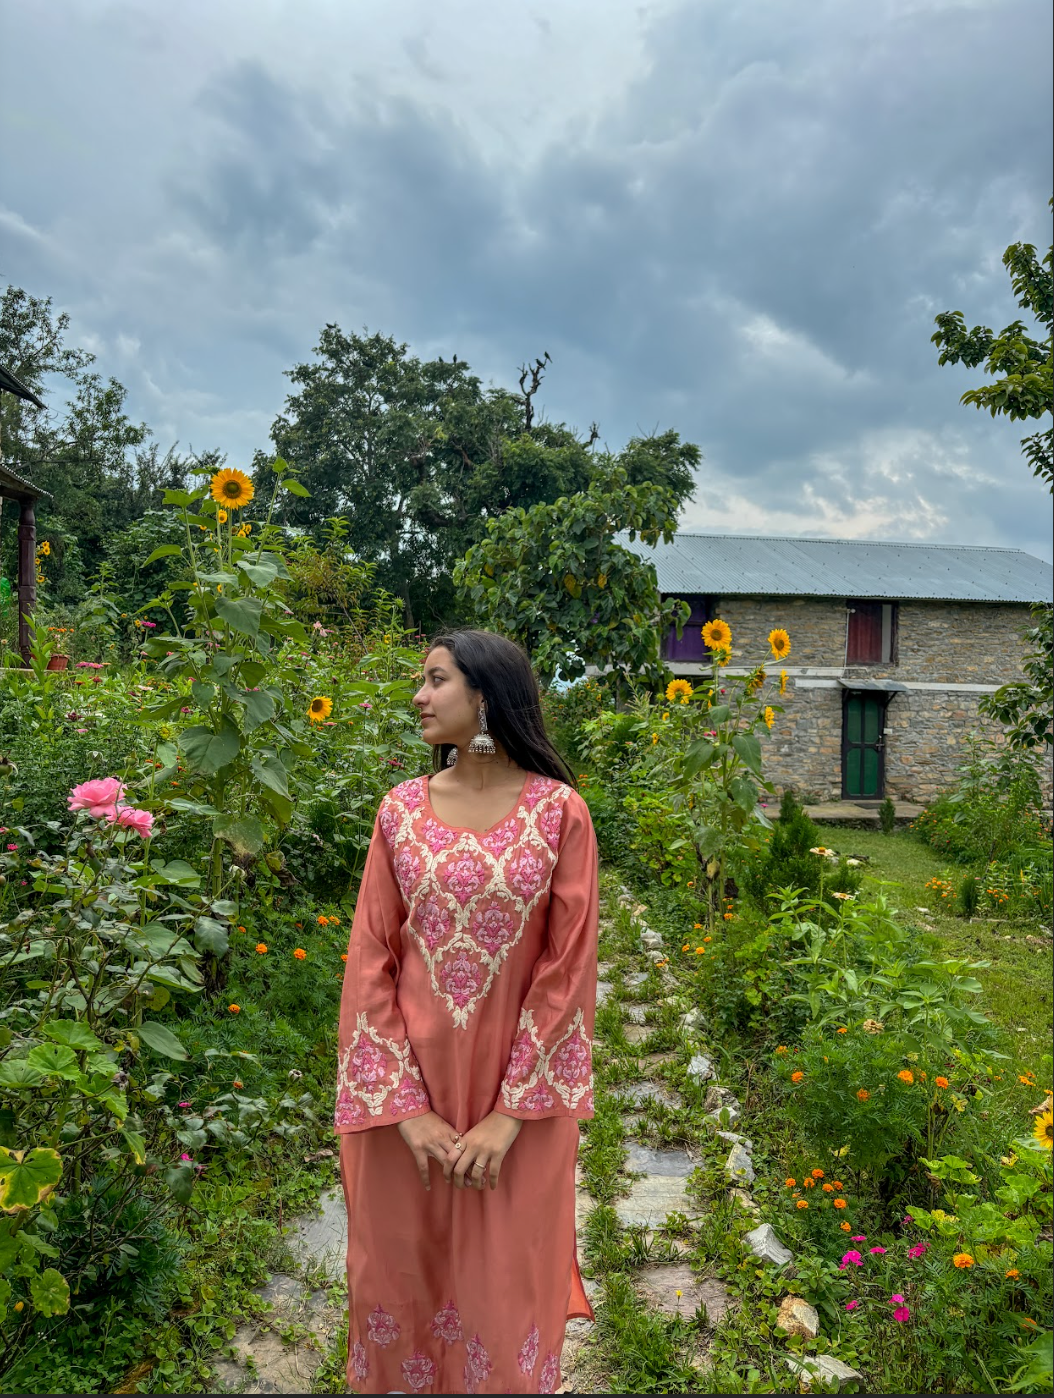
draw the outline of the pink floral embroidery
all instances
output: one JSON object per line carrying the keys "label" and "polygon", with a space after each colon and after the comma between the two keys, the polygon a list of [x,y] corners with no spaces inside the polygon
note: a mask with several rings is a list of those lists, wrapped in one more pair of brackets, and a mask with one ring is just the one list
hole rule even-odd
{"label": "pink floral embroidery", "polygon": [[371,1087],[385,1077],[387,1069],[387,1056],[368,1040],[361,1040],[350,1056],[348,1067],[349,1076],[355,1085]]}
{"label": "pink floral embroidery", "polygon": [[359,1380],[365,1379],[369,1373],[369,1362],[365,1348],[360,1341],[355,1341],[352,1350],[352,1365],[353,1371]]}
{"label": "pink floral embroidery", "polygon": [[533,810],[534,806],[547,794],[552,780],[540,776],[535,778],[529,783],[523,799],[529,810]]}
{"label": "pink floral embroidery", "polygon": [[530,1111],[540,1111],[547,1110],[555,1104],[555,1100],[544,1083],[540,1081],[531,1088],[524,1097],[522,1104],[523,1108]]}
{"label": "pink floral embroidery", "polygon": [[466,1341],[466,1347],[468,1358],[466,1365],[466,1375],[470,1372],[477,1383],[484,1382],[492,1371],[493,1367],[486,1349],[477,1333],[472,1340]]}
{"label": "pink floral embroidery", "polygon": [[424,805],[427,782],[427,777],[420,777],[401,784],[395,788],[393,794],[397,794],[404,806],[411,812],[415,812]]}
{"label": "pink floral embroidery", "polygon": [[422,907],[418,922],[421,934],[431,952],[449,933],[451,922],[450,911],[429,900]]}
{"label": "pink floral embroidery", "polygon": [[524,1032],[514,1041],[505,1077],[507,1081],[514,1083],[529,1076],[533,1071],[538,1059],[538,1051],[529,1032]]}
{"label": "pink floral embroidery", "polygon": [[463,856],[456,860],[448,862],[444,867],[446,885],[462,907],[483,887],[485,880],[484,866],[477,860],[467,856]]}
{"label": "pink floral embroidery", "polygon": [[515,934],[515,927],[512,916],[498,905],[476,910],[469,926],[473,936],[488,952],[491,956],[496,956],[501,949],[513,941]]}
{"label": "pink floral embroidery", "polygon": [[542,860],[528,850],[524,850],[513,862],[507,872],[507,882],[525,899],[531,899],[542,885],[544,878]]}
{"label": "pink floral embroidery", "polygon": [[576,1083],[591,1073],[591,1051],[589,1045],[581,1035],[575,1035],[559,1047],[552,1057],[552,1075],[568,1083]]}
{"label": "pink floral embroidery", "polygon": [[390,846],[393,842],[399,827],[399,817],[393,809],[385,805],[381,810],[379,820],[381,831]]}
{"label": "pink floral embroidery", "polygon": [[421,873],[421,860],[411,849],[403,846],[395,856],[394,865],[397,878],[405,895],[409,896],[419,882]]}
{"label": "pink floral embroidery", "polygon": [[439,1310],[431,1323],[431,1328],[434,1336],[443,1340],[445,1344],[451,1345],[461,1339],[463,1334],[459,1311],[452,1300]]}
{"label": "pink floral embroidery", "polygon": [[365,1119],[365,1111],[361,1103],[344,1092],[338,1096],[335,1109],[334,1123],[337,1128],[357,1126]]}
{"label": "pink floral embroidery", "polygon": [[515,818],[510,818],[485,836],[481,841],[484,847],[496,857],[500,857],[510,845],[514,843],[519,829]]}
{"label": "pink floral embroidery", "polygon": [[436,1367],[433,1361],[417,1349],[412,1356],[402,1363],[401,1370],[409,1391],[418,1392],[427,1387],[431,1386],[435,1379]]}
{"label": "pink floral embroidery", "polygon": [[423,825],[420,832],[422,837],[433,854],[445,848],[456,840],[456,835],[449,827],[443,826],[433,819],[429,819]]}
{"label": "pink floral embroidery", "polygon": [[559,1362],[556,1355],[550,1351],[547,1355],[540,1374],[538,1393],[551,1393],[555,1391],[556,1386],[559,1375]]}
{"label": "pink floral embroidery", "polygon": [[390,1109],[391,1116],[397,1116],[404,1113],[415,1112],[429,1105],[430,1100],[427,1093],[423,1087],[405,1078],[393,1097]]}
{"label": "pink floral embroidery", "polygon": [[455,1004],[462,1008],[476,997],[480,989],[482,972],[480,967],[462,950],[443,966],[440,977],[445,990]]}
{"label": "pink floral embroidery", "polygon": [[382,1347],[386,1347],[399,1337],[400,1328],[394,1317],[388,1313],[379,1305],[369,1315],[367,1321],[368,1336],[370,1340]]}
{"label": "pink floral embroidery", "polygon": [[532,1373],[537,1360],[539,1349],[539,1329],[533,1325],[518,1354],[518,1365],[521,1372],[526,1375]]}
{"label": "pink floral embroidery", "polygon": [[550,848],[554,851],[558,850],[564,808],[562,804],[551,805],[543,813],[539,822],[545,839]]}

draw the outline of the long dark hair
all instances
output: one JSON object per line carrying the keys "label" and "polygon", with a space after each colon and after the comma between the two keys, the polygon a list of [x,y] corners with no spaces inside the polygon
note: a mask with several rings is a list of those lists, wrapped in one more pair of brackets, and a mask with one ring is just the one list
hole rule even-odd
{"label": "long dark hair", "polygon": [[[429,643],[428,650],[443,647],[448,650],[471,688],[479,690],[485,703],[488,729],[512,760],[524,770],[548,776],[578,789],[575,775],[551,742],[546,732],[538,684],[526,652],[515,642],[490,631],[463,628],[435,635]],[[439,744],[434,747],[433,766],[436,771],[443,769],[454,744]]]}

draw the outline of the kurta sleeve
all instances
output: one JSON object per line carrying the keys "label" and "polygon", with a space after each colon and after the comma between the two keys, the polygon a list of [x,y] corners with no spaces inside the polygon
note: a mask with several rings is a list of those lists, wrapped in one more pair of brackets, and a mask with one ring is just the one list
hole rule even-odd
{"label": "kurta sleeve", "polygon": [[593,1116],[592,1042],[596,1007],[598,944],[598,850],[588,808],[581,797],[571,792],[562,814],[558,855],[551,879],[547,946],[537,961],[520,1013],[516,1033],[495,1110],[525,1120],[562,1116],[585,1118]]}
{"label": "kurta sleeve", "polygon": [[395,872],[392,852],[381,826],[386,803],[382,802],[370,843],[351,930],[340,1008],[335,1133],[344,1134],[395,1123],[430,1111],[431,1105],[396,996],[402,925],[406,918],[406,907]]}

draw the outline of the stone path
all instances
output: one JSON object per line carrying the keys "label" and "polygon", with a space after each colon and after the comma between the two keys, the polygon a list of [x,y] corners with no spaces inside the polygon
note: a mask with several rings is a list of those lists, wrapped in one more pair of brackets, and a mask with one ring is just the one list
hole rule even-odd
{"label": "stone path", "polygon": [[[809,805],[804,808],[806,815],[812,820],[824,823],[880,824],[880,817],[877,804],[859,804],[848,801],[839,801]],[[911,821],[921,814],[924,808],[916,803],[895,802],[895,817],[897,821]]]}

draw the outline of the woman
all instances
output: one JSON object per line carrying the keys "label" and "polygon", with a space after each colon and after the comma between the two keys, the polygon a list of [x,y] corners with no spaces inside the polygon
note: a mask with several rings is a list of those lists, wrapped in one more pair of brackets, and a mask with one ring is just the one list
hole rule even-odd
{"label": "woman", "polygon": [[589,815],[569,770],[546,737],[538,689],[525,652],[488,631],[461,630],[437,637],[426,656],[424,681],[415,698],[425,740],[433,745],[435,775],[402,782],[380,804],[353,922],[340,1016],[336,1128],[349,1221],[349,1385],[361,1392],[516,1393],[556,1391],[566,1319],[593,1315],[577,1269],[574,1226],[574,1175],[580,1119],[592,1116],[591,1043],[595,1016],[598,912],[596,844]]}

